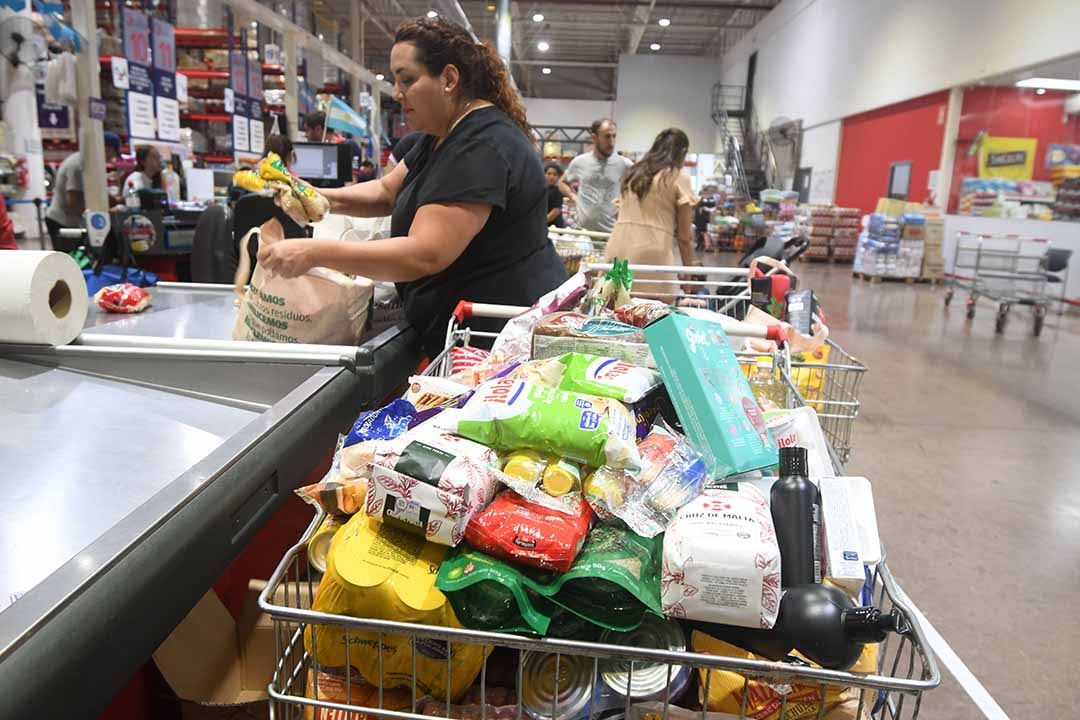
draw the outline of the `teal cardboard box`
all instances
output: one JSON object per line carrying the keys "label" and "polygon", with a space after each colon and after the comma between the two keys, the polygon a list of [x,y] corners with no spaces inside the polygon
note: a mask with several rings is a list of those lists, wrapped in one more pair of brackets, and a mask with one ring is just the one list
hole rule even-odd
{"label": "teal cardboard box", "polygon": [[647,327],[644,333],[684,431],[697,450],[701,452],[712,477],[717,479],[776,464],[778,449],[723,329],[719,324],[678,314],[672,314]]}

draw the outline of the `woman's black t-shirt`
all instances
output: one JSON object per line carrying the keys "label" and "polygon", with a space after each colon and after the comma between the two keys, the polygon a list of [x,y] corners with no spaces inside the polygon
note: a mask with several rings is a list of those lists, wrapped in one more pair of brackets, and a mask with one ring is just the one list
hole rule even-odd
{"label": "woman's black t-shirt", "polygon": [[[498,108],[484,107],[465,116],[437,149],[435,136],[425,136],[405,156],[408,173],[395,201],[391,229],[393,237],[407,236],[418,208],[426,204],[479,203],[492,205],[490,218],[458,258],[446,270],[429,277],[397,285],[409,322],[419,331],[427,353],[432,357],[443,349],[448,318],[459,301],[528,306],[566,279],[566,271],[548,238],[546,225],[547,189],[539,156],[521,130]],[[473,329],[485,329],[482,323],[473,323]]]}

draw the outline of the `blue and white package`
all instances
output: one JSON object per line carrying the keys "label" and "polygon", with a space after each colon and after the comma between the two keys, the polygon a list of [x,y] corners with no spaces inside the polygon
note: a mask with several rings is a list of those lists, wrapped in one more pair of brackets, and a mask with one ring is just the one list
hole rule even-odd
{"label": "blue and white package", "polygon": [[363,442],[374,440],[391,440],[403,434],[409,427],[410,423],[417,412],[412,403],[403,399],[397,399],[382,408],[362,413],[353,424],[343,443],[343,447],[347,447]]}

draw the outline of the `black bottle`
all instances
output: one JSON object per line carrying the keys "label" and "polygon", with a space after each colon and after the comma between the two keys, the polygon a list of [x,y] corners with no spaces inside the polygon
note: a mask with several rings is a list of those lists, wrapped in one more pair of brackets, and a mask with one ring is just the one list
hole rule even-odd
{"label": "black bottle", "polygon": [[786,588],[821,582],[820,527],[821,505],[819,489],[807,477],[807,452],[805,448],[795,446],[781,448],[779,454],[780,477],[771,487],[771,511],[781,558],[781,587]]}
{"label": "black bottle", "polygon": [[901,615],[895,610],[885,614],[875,607],[857,607],[845,592],[834,586],[822,584],[810,584],[784,590],[776,624],[769,630],[703,623],[695,624],[699,629],[719,639],[734,644],[769,660],[781,660],[794,649],[810,660],[827,669],[846,670],[858,660],[865,644],[881,642],[889,631],[897,632],[901,625]]}

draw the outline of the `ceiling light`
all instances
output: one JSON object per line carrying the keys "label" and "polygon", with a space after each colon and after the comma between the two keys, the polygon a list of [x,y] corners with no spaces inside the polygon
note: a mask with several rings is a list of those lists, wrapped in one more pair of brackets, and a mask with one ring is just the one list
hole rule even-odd
{"label": "ceiling light", "polygon": [[661,49],[661,45],[658,43],[653,43],[649,45],[651,51],[658,51]]}
{"label": "ceiling light", "polygon": [[319,33],[318,35],[318,39],[321,41],[324,40],[324,36],[323,33]]}
{"label": "ceiling light", "polygon": [[532,17],[533,22],[539,23],[544,21],[545,17],[542,13],[535,13]]}
{"label": "ceiling light", "polygon": [[549,67],[542,67],[541,72],[545,75],[549,75],[552,73],[552,69]]}
{"label": "ceiling light", "polygon": [[1019,87],[1040,88],[1056,90],[1076,91],[1080,91],[1080,80],[1076,80],[1060,78],[1052,78],[1036,77],[1022,80],[1015,84]]}
{"label": "ceiling light", "polygon": [[382,73],[377,73],[374,78],[378,81],[382,81],[386,78],[385,77]]}
{"label": "ceiling light", "polygon": [[1034,92],[1038,95],[1043,95],[1047,92],[1045,88],[1039,88]]}
{"label": "ceiling light", "polygon": [[493,4],[488,4],[487,7],[488,12],[493,12],[496,10],[496,6]]}
{"label": "ceiling light", "polygon": [[250,24],[253,29],[256,28],[257,28],[258,24],[257,21],[253,20]]}
{"label": "ceiling light", "polygon": [[659,26],[663,27],[667,27],[671,24],[671,20],[668,18],[660,18],[658,22]]}
{"label": "ceiling light", "polygon": [[537,49],[541,52],[547,52],[550,47],[549,43],[546,41],[541,41],[537,43]]}
{"label": "ceiling light", "polygon": [[436,19],[438,17],[438,13],[434,10],[429,10],[427,13],[427,17],[432,19]]}

